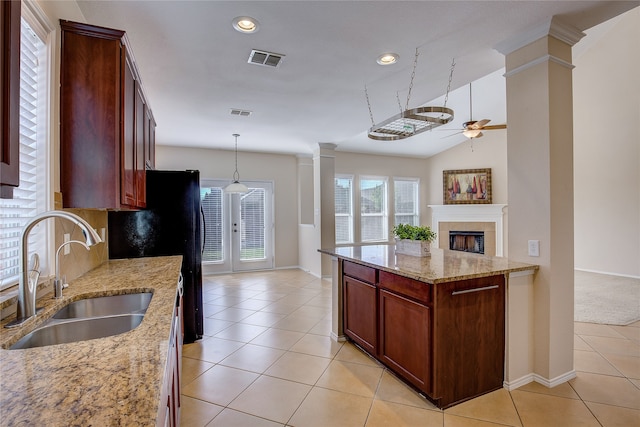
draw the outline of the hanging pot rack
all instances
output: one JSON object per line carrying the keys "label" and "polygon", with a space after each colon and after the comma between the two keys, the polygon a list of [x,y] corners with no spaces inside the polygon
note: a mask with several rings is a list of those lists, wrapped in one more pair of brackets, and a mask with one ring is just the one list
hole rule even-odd
{"label": "hanging pot rack", "polygon": [[419,54],[418,47],[416,50],[411,78],[405,107],[403,111],[398,98],[398,102],[401,112],[380,123],[376,124],[374,120],[366,86],[365,87],[365,93],[372,125],[368,132],[368,138],[383,141],[394,141],[404,139],[438,127],[452,121],[454,116],[454,111],[446,106],[450,89],[453,72],[455,65],[455,60],[452,61],[448,85],[443,106],[426,106],[410,109],[408,107]]}

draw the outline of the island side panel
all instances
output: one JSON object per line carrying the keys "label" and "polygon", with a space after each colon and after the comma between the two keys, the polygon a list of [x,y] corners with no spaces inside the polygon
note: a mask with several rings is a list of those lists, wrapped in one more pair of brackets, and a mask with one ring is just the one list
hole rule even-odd
{"label": "island side panel", "polygon": [[344,335],[343,308],[343,260],[334,256],[332,258],[332,315],[331,338],[338,342],[346,341],[346,336]]}
{"label": "island side panel", "polygon": [[505,324],[505,275],[486,277],[439,284],[434,287],[434,393],[432,397],[440,402],[438,406],[443,408],[503,387],[504,373]]}

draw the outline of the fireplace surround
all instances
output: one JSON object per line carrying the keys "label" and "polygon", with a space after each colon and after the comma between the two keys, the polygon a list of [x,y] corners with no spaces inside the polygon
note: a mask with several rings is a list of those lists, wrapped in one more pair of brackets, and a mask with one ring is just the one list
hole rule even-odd
{"label": "fireplace surround", "polygon": [[428,205],[432,210],[432,229],[437,231],[438,237],[433,246],[445,249],[450,249],[449,231],[476,232],[484,232],[484,254],[491,256],[504,256],[504,218],[507,204],[470,204],[468,205]]}

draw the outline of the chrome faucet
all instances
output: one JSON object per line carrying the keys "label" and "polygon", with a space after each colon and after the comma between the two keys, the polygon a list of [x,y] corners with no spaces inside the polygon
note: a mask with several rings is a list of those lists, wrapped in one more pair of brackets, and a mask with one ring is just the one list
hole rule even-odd
{"label": "chrome faucet", "polygon": [[66,211],[60,211],[56,210],[42,213],[31,219],[23,228],[19,248],[21,255],[20,259],[18,300],[17,309],[17,316],[15,321],[9,323],[4,327],[14,327],[19,325],[36,314],[36,303],[35,305],[37,284],[29,279],[29,273],[27,265],[28,250],[27,249],[28,236],[30,232],[36,224],[46,219],[56,217],[66,219],[80,227],[86,239],[86,246],[92,246],[103,241],[87,221],[77,215]]}
{"label": "chrome faucet", "polygon": [[69,285],[65,283],[66,279],[64,278],[61,279],[60,273],[60,269],[59,254],[65,245],[69,245],[73,243],[77,243],[83,246],[88,250],[90,250],[89,246],[84,242],[76,240],[71,240],[61,244],[58,248],[55,255],[55,267],[54,290],[54,298],[58,299],[63,297],[62,290]]}

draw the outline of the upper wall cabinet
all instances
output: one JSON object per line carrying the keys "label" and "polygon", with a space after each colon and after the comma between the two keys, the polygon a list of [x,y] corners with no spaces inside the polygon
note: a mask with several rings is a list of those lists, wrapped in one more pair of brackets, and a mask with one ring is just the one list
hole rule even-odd
{"label": "upper wall cabinet", "polygon": [[61,73],[61,139],[60,150],[61,168],[60,177],[64,208],[77,208],[137,209],[146,207],[146,194],[145,169],[154,167],[155,139],[155,123],[144,94],[139,75],[126,40],[125,32],[62,20]]}
{"label": "upper wall cabinet", "polygon": [[0,6],[0,45],[3,49],[0,53],[0,89],[2,96],[0,103],[0,198],[13,198],[13,189],[19,185],[19,143],[20,77],[20,47],[21,1],[1,1]]}

